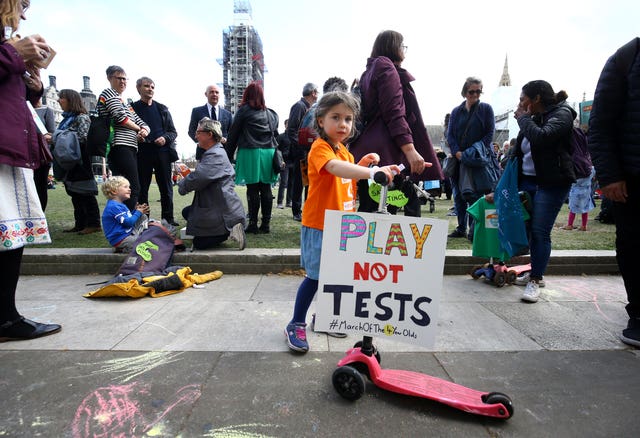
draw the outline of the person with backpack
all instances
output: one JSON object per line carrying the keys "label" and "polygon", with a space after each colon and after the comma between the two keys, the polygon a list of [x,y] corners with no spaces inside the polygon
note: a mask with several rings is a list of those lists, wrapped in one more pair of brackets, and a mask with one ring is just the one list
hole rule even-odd
{"label": "person with backpack", "polygon": [[291,145],[290,154],[290,158],[293,162],[293,168],[289,176],[292,180],[292,208],[293,220],[300,222],[302,219],[302,197],[304,189],[301,167],[301,161],[305,160],[308,150],[299,145],[298,138],[298,132],[304,117],[308,110],[318,99],[318,87],[313,83],[306,83],[303,88],[301,99],[294,103],[290,110],[288,127],[286,132]]}
{"label": "person with backpack", "polygon": [[637,221],[640,215],[640,38],[636,37],[618,50],[606,62],[597,84],[589,124],[589,149],[598,177],[603,196],[613,202],[614,219],[616,224],[616,253],[618,265],[623,279],[628,299],[626,310],[629,318],[627,328],[622,331],[621,339],[624,343],[640,348],[640,280],[636,272],[637,268],[636,258],[640,242],[640,235],[637,229]]}
{"label": "person with backpack", "polygon": [[65,130],[70,130],[76,133],[80,148],[81,160],[65,173],[63,181],[67,193],[71,198],[74,211],[75,225],[71,228],[62,231],[67,233],[74,232],[84,235],[101,231],[100,218],[100,213],[97,200],[98,188],[93,174],[91,158],[87,145],[87,135],[90,124],[90,120],[79,93],[70,89],[62,89],[58,95],[58,101],[63,111],[63,118],[53,136],[53,147],[55,152],[57,134]]}
{"label": "person with backpack", "polygon": [[571,138],[573,131],[573,121],[578,113],[565,102],[568,96],[565,91],[555,92],[550,84],[543,80],[533,80],[523,86],[518,106],[514,114],[520,128],[514,153],[518,160],[519,190],[528,192],[532,200],[531,220],[528,225],[530,234],[529,242],[532,268],[529,273],[516,280],[516,284],[526,285],[522,298],[525,302],[537,302],[540,294],[539,288],[545,286],[543,277],[549,261],[551,250],[551,232],[559,212],[569,192],[572,183],[576,180],[571,153]]}

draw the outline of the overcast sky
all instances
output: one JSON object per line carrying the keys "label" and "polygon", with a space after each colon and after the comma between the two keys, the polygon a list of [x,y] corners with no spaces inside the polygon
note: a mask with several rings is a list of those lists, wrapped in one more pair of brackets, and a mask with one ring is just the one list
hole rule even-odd
{"label": "overcast sky", "polygon": [[[607,58],[619,47],[640,33],[640,3],[636,0],[537,0],[533,2],[493,0],[424,1],[340,0],[251,0],[253,23],[264,44],[266,101],[280,116],[282,126],[292,104],[300,98],[304,82],[315,82],[320,86],[329,76],[341,76],[349,83],[363,71],[375,37],[381,30],[392,29],[403,33],[408,50],[403,66],[416,77],[414,85],[426,124],[440,124],[446,113],[461,102],[460,90],[466,76],[477,76],[485,82],[483,100],[489,103],[501,76],[506,55],[513,86],[519,90],[528,80],[545,79],[557,90],[566,89],[572,102],[591,99],[600,72]],[[138,100],[134,80],[143,75],[152,77],[156,84],[156,99],[169,107],[178,131],[178,149],[185,154],[191,154],[195,147],[187,135],[191,107],[205,104],[204,90],[209,83],[222,83],[222,70],[216,61],[222,58],[222,33],[234,23],[233,0],[192,0],[183,2],[152,0],[32,0],[26,21],[21,22],[20,35],[41,34],[57,52],[56,58],[42,74],[48,86],[48,74],[57,76],[57,88],[82,89],[82,75],[90,76],[92,90],[97,96],[107,85],[105,70],[111,63],[122,66],[131,80],[124,96]]]}

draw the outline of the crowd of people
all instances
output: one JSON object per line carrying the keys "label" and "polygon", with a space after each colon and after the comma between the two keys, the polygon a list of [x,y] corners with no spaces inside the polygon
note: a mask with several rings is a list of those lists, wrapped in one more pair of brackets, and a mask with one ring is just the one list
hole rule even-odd
{"label": "crowd of people", "polygon": [[[0,341],[38,338],[61,330],[61,325],[33,322],[19,313],[14,302],[24,245],[51,242],[45,213],[50,154],[64,130],[75,131],[83,159],[70,169],[56,169],[73,204],[74,226],[63,231],[89,234],[102,231],[111,245],[119,251],[129,251],[150,220],[149,189],[153,176],[160,190],[160,226],[175,227],[173,185],[177,185],[180,196],[194,191],[193,202],[181,212],[196,249],[213,248],[230,239],[245,249],[247,233],[270,233],[274,184],[280,179],[276,207],[292,209],[292,219],[301,222],[301,264],[307,274],[298,290],[293,315],[284,332],[290,349],[301,352],[310,350],[306,338],[306,315],[317,290],[325,210],[373,212],[378,206],[368,193],[374,171],[382,170],[389,181],[404,168],[405,216],[421,216],[421,205],[415,186],[422,181],[445,180],[438,157],[427,132],[412,84],[415,78],[401,66],[408,51],[401,33],[383,30],[376,38],[362,75],[350,88],[337,76],[326,80],[321,94],[315,83],[304,84],[301,98],[292,105],[282,133],[278,133],[279,114],[267,107],[261,83],[253,82],[247,86],[235,115],[219,104],[220,90],[213,84],[205,88],[206,104],[192,109],[188,135],[196,144],[196,168],[174,180],[177,133],[168,107],[154,100],[155,82],[145,75],[135,82],[140,99],[133,103],[122,98],[129,80],[123,67],[112,65],[105,70],[109,86],[98,97],[97,113],[112,120],[113,133],[106,162],[113,176],[105,179],[101,189],[108,201],[101,218],[87,137],[91,121],[77,91],[62,89],[58,95],[64,118],[54,127],[45,108],[39,108],[43,91],[40,70],[52,50],[39,34],[21,38],[15,34],[30,5],[30,0],[9,0],[1,2],[0,19],[4,31],[0,48],[0,180],[4,189],[0,225],[25,232],[1,234],[0,261],[6,274],[0,284]],[[514,115],[521,130],[515,140],[494,144],[495,122],[492,106],[482,101],[483,83],[477,77],[467,77],[460,92],[464,100],[453,108],[447,120],[446,140],[454,166],[450,180],[458,224],[448,237],[473,239],[473,222],[466,210],[481,198],[492,196],[500,171],[510,159],[517,163],[518,187],[531,201],[527,230],[532,270],[521,279],[524,302],[538,302],[551,250],[551,230],[562,206],[568,199],[570,214],[565,230],[573,230],[576,214],[581,214],[580,230],[587,231],[588,212],[593,208],[591,182],[597,177],[604,196],[613,202],[618,233],[616,241],[618,260],[628,295],[629,324],[621,340],[640,347],[640,292],[631,271],[635,234],[630,230],[638,208],[638,142],[636,113],[624,109],[639,105],[637,98],[637,48],[627,71],[620,71],[617,52],[607,63],[597,87],[590,123],[589,142],[595,168],[589,177],[575,178],[570,141],[576,115],[563,90],[557,92],[544,79],[525,83]],[[487,184],[468,189],[464,169],[474,149],[489,157],[484,166],[494,168],[498,177]],[[27,102],[32,105],[45,123],[44,131],[38,131]],[[247,186],[248,215],[234,186]],[[273,166],[275,150],[281,150],[287,166],[280,170]],[[622,137],[617,130],[620,122],[630,126]]]}

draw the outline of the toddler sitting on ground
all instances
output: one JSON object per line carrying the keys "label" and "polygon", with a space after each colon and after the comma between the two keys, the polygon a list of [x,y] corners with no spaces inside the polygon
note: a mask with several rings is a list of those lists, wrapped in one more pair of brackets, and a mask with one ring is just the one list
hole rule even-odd
{"label": "toddler sitting on ground", "polygon": [[112,176],[103,183],[101,188],[103,193],[108,200],[102,215],[102,226],[106,238],[110,245],[114,247],[116,252],[123,252],[128,253],[133,247],[140,234],[148,227],[149,223],[147,215],[149,212],[149,207],[147,204],[137,205],[136,210],[132,213],[124,203],[131,195],[130,183],[127,179],[121,176]]}

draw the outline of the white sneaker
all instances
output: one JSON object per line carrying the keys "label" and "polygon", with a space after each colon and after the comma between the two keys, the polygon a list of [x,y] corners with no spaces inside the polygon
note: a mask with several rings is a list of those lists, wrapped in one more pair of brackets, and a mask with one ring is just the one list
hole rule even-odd
{"label": "white sneaker", "polygon": [[[530,272],[525,272],[524,274],[516,278],[514,282],[515,285],[524,286],[526,286],[530,281]],[[544,279],[540,279],[538,283],[539,287],[543,288],[545,287],[545,283]]]}
{"label": "white sneaker", "polygon": [[246,243],[244,227],[242,223],[237,223],[232,229],[230,233],[230,238],[234,240],[238,243],[239,251],[245,249]]}
{"label": "white sneaker", "polygon": [[539,290],[539,284],[532,280],[527,283],[521,299],[524,301],[534,303],[538,301],[540,293]]}

